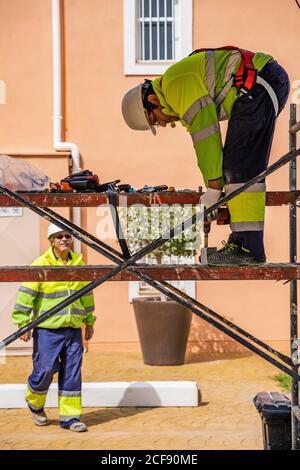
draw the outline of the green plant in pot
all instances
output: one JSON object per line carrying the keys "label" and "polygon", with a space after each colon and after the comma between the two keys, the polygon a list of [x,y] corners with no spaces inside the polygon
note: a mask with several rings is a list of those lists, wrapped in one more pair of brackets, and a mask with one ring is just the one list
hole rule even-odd
{"label": "green plant in pot", "polygon": [[[148,294],[133,299],[133,304],[139,337],[143,355],[144,363],[150,365],[183,365],[192,316],[191,312],[177,302],[169,300],[159,292],[140,283],[142,290]],[[196,207],[175,205],[173,206],[154,206],[150,208],[138,206],[123,208],[120,213],[125,237],[131,253],[136,252],[152,241],[162,236],[172,228],[183,222],[196,213]],[[195,255],[199,250],[201,239],[201,222],[196,225],[189,227],[172,239],[166,239],[165,243],[140,262],[150,264],[193,264]],[[171,282],[179,288],[184,288],[184,281]]]}

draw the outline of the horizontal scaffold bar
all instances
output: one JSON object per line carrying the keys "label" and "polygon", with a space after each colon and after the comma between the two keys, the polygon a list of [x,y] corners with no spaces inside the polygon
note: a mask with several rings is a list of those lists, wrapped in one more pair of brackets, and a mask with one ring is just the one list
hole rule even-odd
{"label": "horizontal scaffold bar", "polygon": [[[41,207],[95,207],[108,204],[108,197],[107,193],[20,193],[20,195],[29,201]],[[169,205],[174,204],[191,204],[195,205],[199,203],[201,193],[194,191],[179,191],[175,192],[147,193],[117,193],[117,205],[122,206],[130,206],[136,204],[141,204],[148,206],[156,204],[165,204]],[[267,192],[266,203],[269,206],[279,206],[290,203],[294,203],[296,199],[300,197],[300,191],[276,191],[272,192]],[[0,194],[0,207],[13,207],[22,205],[8,196]]]}
{"label": "horizontal scaffold bar", "polygon": [[[207,281],[218,280],[271,280],[275,281],[294,280],[300,280],[300,263],[283,263],[277,264],[269,263],[261,266],[251,266],[219,267],[196,265],[147,265],[139,264],[137,269],[142,273],[147,275],[156,280],[162,281],[183,280]],[[63,281],[92,281],[110,272],[116,265],[85,265],[87,266],[69,267],[62,267],[12,266],[0,267],[0,282],[40,282]],[[114,281],[135,281],[139,279],[134,273],[134,268],[132,267],[132,272],[124,271],[119,273],[109,280]]]}

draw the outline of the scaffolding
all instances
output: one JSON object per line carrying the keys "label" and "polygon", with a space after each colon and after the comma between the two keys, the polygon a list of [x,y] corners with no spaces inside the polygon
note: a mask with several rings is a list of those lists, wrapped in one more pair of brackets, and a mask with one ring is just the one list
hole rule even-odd
{"label": "scaffolding", "polygon": [[[130,253],[120,231],[117,206],[139,204],[150,206],[154,204],[191,204],[196,205],[199,201],[200,193],[189,191],[153,194],[134,193],[125,196],[121,193],[89,193],[85,194],[75,193],[66,194],[52,193],[16,193],[0,185],[0,207],[21,206],[28,208],[48,221],[71,233],[74,237],[113,262],[113,265],[73,267],[38,267],[18,266],[0,267],[0,282],[72,280],[90,280],[89,284],[0,342],[0,350],[30,330],[96,287],[109,280],[114,281],[142,280],[173,300],[179,303],[207,322],[290,376],[292,380],[291,403],[292,449],[300,451],[300,411],[299,402],[298,327],[297,282],[300,277],[300,266],[297,262],[297,203],[300,193],[297,189],[297,170],[296,159],[300,152],[297,148],[296,135],[300,128],[300,123],[296,119],[296,105],[292,104],[290,108],[289,141],[290,151],[263,172],[210,207],[193,216],[134,254]],[[217,267],[196,265],[152,266],[137,264],[139,260],[188,227],[202,219],[254,184],[260,181],[289,162],[289,191],[267,193],[266,204],[272,206],[289,205],[290,252],[289,263],[274,264],[270,263],[261,266],[231,267]],[[181,291],[164,280],[285,280],[290,282],[290,357],[276,350],[240,327]],[[48,207],[93,207],[109,203],[113,211],[113,217],[122,252],[117,251],[81,228],[76,226]]]}

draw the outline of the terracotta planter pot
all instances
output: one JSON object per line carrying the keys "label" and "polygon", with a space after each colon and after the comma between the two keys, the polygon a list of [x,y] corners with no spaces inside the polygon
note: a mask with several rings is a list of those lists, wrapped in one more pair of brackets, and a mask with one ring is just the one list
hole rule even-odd
{"label": "terracotta planter pot", "polygon": [[150,365],[179,365],[184,363],[185,352],[191,323],[192,313],[188,310],[174,301],[163,301],[159,298],[151,297],[146,298],[137,298],[133,299],[133,303],[138,332],[143,355],[144,363]]}

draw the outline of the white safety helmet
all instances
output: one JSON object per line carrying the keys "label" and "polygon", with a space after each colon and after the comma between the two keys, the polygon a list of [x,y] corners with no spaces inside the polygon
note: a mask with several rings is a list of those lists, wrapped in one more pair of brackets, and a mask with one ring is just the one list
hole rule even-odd
{"label": "white safety helmet", "polygon": [[141,84],[129,90],[124,96],[122,102],[122,111],[123,117],[126,123],[131,129],[138,130],[151,130],[154,136],[156,135],[156,131],[154,127],[148,122],[146,109],[144,108],[142,96],[143,90],[143,86],[146,84]]}
{"label": "white safety helmet", "polygon": [[49,240],[53,235],[54,235],[60,232],[64,232],[64,230],[52,223],[48,226],[47,236]]}

